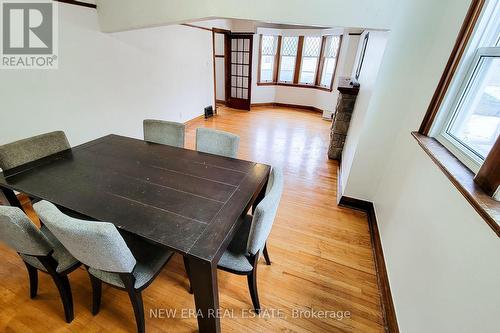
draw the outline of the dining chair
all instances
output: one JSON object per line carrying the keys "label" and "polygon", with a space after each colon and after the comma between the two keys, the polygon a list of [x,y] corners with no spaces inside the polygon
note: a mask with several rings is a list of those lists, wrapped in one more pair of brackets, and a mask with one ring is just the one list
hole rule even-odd
{"label": "dining chair", "polygon": [[[260,313],[260,303],[257,288],[257,265],[260,253],[263,252],[268,266],[271,263],[267,252],[266,242],[271,230],[278,208],[283,189],[283,175],[281,169],[277,168],[273,168],[270,174],[265,196],[253,211],[253,215],[246,215],[242,218],[241,225],[218,263],[218,268],[225,271],[239,275],[246,275],[249,289],[253,305],[256,312]],[[190,273],[186,267],[186,272],[190,278]],[[192,292],[191,285],[189,291]]]}
{"label": "dining chair", "polygon": [[144,140],[150,142],[184,148],[185,125],[181,123],[160,120],[148,119],[144,119],[143,124]]}
{"label": "dining chair", "polygon": [[112,223],[82,220],[65,215],[54,205],[44,200],[34,204],[34,209],[40,218],[74,257],[84,264],[87,269],[93,290],[92,301],[92,314],[95,315],[99,312],[101,300],[102,282],[116,288],[127,292],[133,308],[138,332],[145,332],[145,323],[142,292],[156,277],[172,256],[173,252],[146,241],[136,236],[126,233],[121,234]]}
{"label": "dining chair", "polygon": [[3,145],[0,145],[0,168],[5,171],[18,166],[71,148],[65,134],[63,131],[54,131],[20,140]]}
{"label": "dining chair", "polygon": [[19,254],[27,269],[30,283],[30,298],[35,298],[38,290],[38,271],[49,274],[54,282],[59,292],[64,310],[66,323],[70,323],[74,317],[72,295],[71,289],[67,275],[80,266],[80,262],[72,256],[44,225],[39,229],[25,214],[22,210],[16,207],[8,206],[0,206],[0,240],[15,250]]}
{"label": "dining chair", "polygon": [[207,128],[196,128],[196,149],[197,151],[209,153],[233,158],[236,158],[238,150],[239,142],[239,136],[231,133]]}

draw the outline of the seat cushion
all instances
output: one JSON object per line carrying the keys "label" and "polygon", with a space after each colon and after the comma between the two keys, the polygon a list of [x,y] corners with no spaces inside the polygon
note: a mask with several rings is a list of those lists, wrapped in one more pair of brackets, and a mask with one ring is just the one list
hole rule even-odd
{"label": "seat cushion", "polygon": [[[122,235],[127,245],[131,251],[137,262],[132,273],[135,278],[134,288],[139,289],[148,284],[157,275],[173,254],[173,252],[162,247],[154,244],[143,239],[125,232],[121,232]],[[123,288],[125,287],[118,273],[114,273],[92,268],[90,267],[88,271],[91,274],[102,281],[115,286]]]}
{"label": "seat cushion", "polygon": [[248,258],[247,246],[248,238],[252,221],[252,215],[246,215],[241,222],[241,225],[228,247],[222,256],[218,264],[219,267],[228,269],[240,272],[247,272],[252,271],[253,268]]}
{"label": "seat cushion", "polygon": [[[53,249],[52,257],[57,261],[58,265],[56,269],[57,272],[60,273],[68,269],[77,264],[78,264],[78,260],[73,257],[66,249],[49,230],[46,226],[42,226],[40,230],[43,235],[44,235],[51,245]],[[27,263],[36,268],[43,271],[47,271],[45,268],[36,257],[28,255],[21,254],[21,256]]]}

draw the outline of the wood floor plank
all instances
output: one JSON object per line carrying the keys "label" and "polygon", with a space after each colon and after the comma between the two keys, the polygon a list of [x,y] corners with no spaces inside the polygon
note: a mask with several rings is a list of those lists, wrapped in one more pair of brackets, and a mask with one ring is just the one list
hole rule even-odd
{"label": "wood floor plank", "polygon": [[[196,127],[207,127],[232,132],[240,136],[239,158],[283,167],[285,176],[285,189],[274,226],[268,244],[272,265],[267,267],[262,259],[258,267],[258,287],[264,314],[259,317],[247,318],[250,314],[251,302],[245,277],[219,272],[220,303],[222,311],[228,311],[221,321],[222,332],[383,332],[383,322],[366,213],[336,206],[337,176],[338,163],[327,159],[329,123],[313,112],[283,108],[257,107],[248,112],[221,107],[218,115],[207,120],[199,119],[189,123],[186,132],[186,148],[194,149]],[[135,325],[132,309],[126,293],[104,286],[101,312],[96,317],[90,314],[91,294],[90,285],[86,272],[80,268],[70,275],[75,307],[75,320],[70,324],[64,323],[62,307],[56,288],[48,276],[40,274],[39,297],[30,301],[27,272],[18,255],[0,243],[0,332],[135,332]],[[176,255],[154,282],[143,292],[147,332],[193,332],[198,328],[194,316],[183,317],[181,311],[194,309],[194,300],[187,290],[187,280],[181,256]],[[327,311],[350,311],[350,318],[292,318],[293,311],[312,309]],[[175,318],[158,318],[151,316],[157,309],[176,310]],[[286,317],[273,316],[279,309]],[[228,317],[231,311],[235,318]],[[35,221],[36,215],[30,214]]]}

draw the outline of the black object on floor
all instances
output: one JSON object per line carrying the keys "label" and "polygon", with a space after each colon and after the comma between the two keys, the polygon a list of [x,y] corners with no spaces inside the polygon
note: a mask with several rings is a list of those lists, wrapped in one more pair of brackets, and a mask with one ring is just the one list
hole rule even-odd
{"label": "black object on floor", "polygon": [[213,108],[212,106],[207,106],[207,108],[206,106],[204,110],[205,118],[213,117],[212,116],[214,115]]}

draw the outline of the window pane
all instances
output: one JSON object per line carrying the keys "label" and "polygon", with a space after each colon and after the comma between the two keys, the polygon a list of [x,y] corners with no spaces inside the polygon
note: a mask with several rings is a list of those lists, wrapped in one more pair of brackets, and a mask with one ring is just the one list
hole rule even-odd
{"label": "window pane", "polygon": [[335,69],[335,59],[333,58],[326,58],[325,61],[321,78],[321,82],[320,83],[321,85],[326,87],[330,87],[332,81],[332,77]]}
{"label": "window pane", "polygon": [[484,159],[486,157],[500,132],[500,57],[490,57],[482,56],[479,61],[457,108],[446,132],[466,146],[476,154]]}
{"label": "window pane", "polygon": [[325,52],[325,56],[329,58],[336,58],[339,47],[340,41],[340,37],[338,36],[330,36],[327,38],[327,42]]}
{"label": "window pane", "polygon": [[282,43],[281,52],[282,56],[296,56],[297,52],[298,42],[298,37],[283,37],[282,39]]}
{"label": "window pane", "polygon": [[321,37],[305,37],[304,41],[303,50],[303,56],[306,57],[318,57],[320,53],[321,43]]}
{"label": "window pane", "polygon": [[262,55],[267,55],[274,56],[276,51],[276,44],[277,38],[274,36],[267,36],[263,35],[262,38]]}
{"label": "window pane", "polygon": [[294,73],[296,58],[295,56],[282,56],[281,60],[279,77],[279,81],[286,82],[293,82]]}
{"label": "window pane", "polygon": [[273,60],[272,58],[271,60],[269,56],[263,56],[261,60],[261,69],[260,80],[263,81],[271,81],[272,79],[272,75],[274,64]]}
{"label": "window pane", "polygon": [[309,84],[313,84],[314,82],[317,64],[318,64],[318,58],[316,57],[304,57],[302,60],[302,64],[299,82],[302,83]]}

